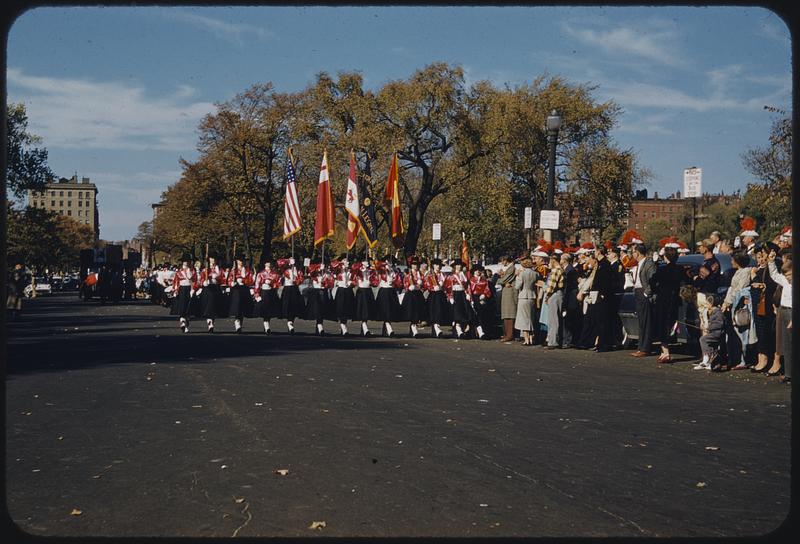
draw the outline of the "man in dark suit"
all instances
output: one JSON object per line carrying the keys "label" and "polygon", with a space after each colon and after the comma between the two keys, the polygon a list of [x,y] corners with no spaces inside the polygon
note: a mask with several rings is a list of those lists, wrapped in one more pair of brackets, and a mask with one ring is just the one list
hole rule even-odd
{"label": "man in dark suit", "polygon": [[633,256],[638,261],[634,274],[634,292],[639,329],[638,350],[630,354],[635,357],[642,357],[650,355],[653,348],[654,316],[654,308],[655,298],[653,281],[657,268],[656,264],[648,253],[645,244],[635,244],[633,251]]}
{"label": "man in dark suit", "polygon": [[561,258],[561,264],[564,275],[564,287],[563,312],[565,313],[563,335],[563,348],[573,348],[580,338],[582,317],[581,304],[577,301],[578,287],[578,272],[573,265],[574,258],[572,254],[565,252]]}
{"label": "man in dark suit", "polygon": [[614,281],[612,269],[607,257],[607,250],[604,246],[595,250],[597,268],[593,288],[598,291],[596,314],[598,320],[597,325],[598,336],[597,351],[603,352],[612,350],[615,344],[615,340],[613,332],[614,315],[616,312],[613,301],[614,289]]}

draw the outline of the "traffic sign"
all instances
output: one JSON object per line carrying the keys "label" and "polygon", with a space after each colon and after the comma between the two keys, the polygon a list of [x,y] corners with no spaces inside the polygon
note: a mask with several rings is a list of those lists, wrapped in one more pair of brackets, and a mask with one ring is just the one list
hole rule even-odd
{"label": "traffic sign", "polygon": [[559,220],[560,212],[557,210],[541,210],[540,214],[540,218],[539,225],[541,229],[548,230],[558,230],[559,226]]}
{"label": "traffic sign", "polygon": [[524,212],[524,228],[527,229],[531,229],[532,227],[532,207],[525,207]]}
{"label": "traffic sign", "polygon": [[684,170],[684,197],[689,198],[702,197],[702,168],[691,167]]}
{"label": "traffic sign", "polygon": [[432,240],[437,241],[441,240],[441,223],[433,223],[432,228]]}

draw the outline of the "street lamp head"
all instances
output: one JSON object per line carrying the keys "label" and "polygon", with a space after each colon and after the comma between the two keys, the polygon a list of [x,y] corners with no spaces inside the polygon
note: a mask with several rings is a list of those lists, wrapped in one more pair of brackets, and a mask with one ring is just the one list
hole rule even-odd
{"label": "street lamp head", "polygon": [[546,124],[547,130],[553,132],[557,132],[560,130],[562,123],[562,118],[554,108],[549,115],[546,120]]}

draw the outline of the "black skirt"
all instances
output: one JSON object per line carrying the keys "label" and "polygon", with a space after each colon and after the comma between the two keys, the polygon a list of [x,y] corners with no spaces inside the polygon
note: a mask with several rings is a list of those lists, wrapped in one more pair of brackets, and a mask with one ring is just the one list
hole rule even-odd
{"label": "black skirt", "polygon": [[401,307],[404,320],[410,321],[412,323],[417,323],[427,318],[426,303],[423,293],[418,289],[416,289],[405,293]]}
{"label": "black skirt", "polygon": [[186,318],[190,315],[191,298],[191,286],[179,286],[177,295],[173,300],[170,313],[172,315],[177,315]]}
{"label": "black skirt", "polygon": [[335,315],[337,320],[343,321],[355,318],[356,312],[356,307],[355,296],[351,287],[337,287],[334,301],[335,303]]}
{"label": "black skirt", "polygon": [[288,286],[284,286],[281,295],[281,316],[285,319],[292,321],[295,319],[304,315],[304,302],[297,285],[292,285]]}
{"label": "black skirt", "polygon": [[200,304],[200,317],[207,319],[214,319],[222,316],[224,312],[222,311],[223,295],[219,285],[215,284],[210,284],[210,285],[203,287],[199,300]]}
{"label": "black skirt", "polygon": [[379,289],[376,301],[376,317],[378,321],[390,322],[397,321],[400,317],[400,307],[398,295],[395,289],[383,287]]}
{"label": "black skirt", "polygon": [[452,312],[449,304],[443,291],[431,291],[428,298],[429,314],[429,322],[432,324],[448,324],[452,322]]}
{"label": "black skirt", "polygon": [[241,319],[244,317],[252,317],[252,312],[253,300],[250,294],[249,288],[243,285],[236,285],[231,288],[230,295],[229,316],[237,319]]}
{"label": "black skirt", "polygon": [[375,303],[373,292],[371,287],[364,288],[358,288],[355,297],[355,319],[362,321],[374,320],[376,318]]}
{"label": "black skirt", "polygon": [[466,293],[463,291],[453,291],[453,298],[454,301],[452,307],[453,314],[452,321],[461,324],[469,323],[471,321],[472,311],[469,303],[466,298]]}
{"label": "black skirt", "polygon": [[327,308],[329,305],[329,297],[327,289],[315,288],[309,288],[306,292],[307,296],[306,319],[320,322],[327,316]]}
{"label": "black skirt", "polygon": [[482,305],[479,300],[477,301],[473,301],[472,308],[472,318],[471,323],[476,326],[480,326],[486,329],[491,328],[494,323],[494,303],[492,298],[485,298]]}
{"label": "black skirt", "polygon": [[255,303],[254,311],[254,315],[264,319],[268,319],[280,317],[282,309],[281,308],[281,304],[276,289],[261,289],[260,292],[261,300]]}

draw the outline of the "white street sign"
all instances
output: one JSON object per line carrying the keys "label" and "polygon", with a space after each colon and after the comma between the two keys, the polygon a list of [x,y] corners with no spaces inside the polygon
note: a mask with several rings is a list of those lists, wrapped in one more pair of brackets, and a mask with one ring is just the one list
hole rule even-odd
{"label": "white street sign", "polygon": [[560,212],[557,210],[541,210],[540,214],[540,218],[539,225],[541,229],[550,230],[557,230],[559,227],[559,220]]}
{"label": "white street sign", "polygon": [[441,224],[439,223],[433,223],[432,228],[432,240],[437,241],[441,240]]}
{"label": "white street sign", "polygon": [[702,168],[689,168],[684,170],[684,198],[693,198],[702,196]]}
{"label": "white street sign", "polygon": [[524,212],[524,228],[527,229],[531,229],[532,227],[532,207],[525,207]]}

